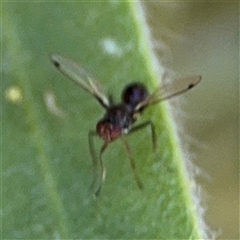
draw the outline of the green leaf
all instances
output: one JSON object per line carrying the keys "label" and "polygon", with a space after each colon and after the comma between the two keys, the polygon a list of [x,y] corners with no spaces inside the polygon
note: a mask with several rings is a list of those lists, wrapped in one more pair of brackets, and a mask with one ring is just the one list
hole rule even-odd
{"label": "green leaf", "polygon": [[[100,196],[96,200],[88,190],[92,180],[91,158],[88,146],[88,130],[94,130],[97,122],[103,115],[103,109],[89,94],[78,88],[55,70],[49,58],[49,53],[58,53],[79,62],[95,75],[118,102],[122,88],[128,83],[137,79],[145,83],[151,93],[159,84],[159,80],[150,47],[147,27],[138,2],[123,2],[117,1],[95,2],[2,2],[3,22],[3,73],[3,105],[2,196],[2,238],[8,239],[27,238],[59,238],[63,239],[72,238],[120,238],[124,239],[145,238],[192,239],[201,238],[202,233],[190,194],[191,188],[172,121],[164,104],[154,106],[146,111],[139,122],[150,119],[155,123],[158,138],[156,154],[151,151],[151,134],[147,129],[127,137],[136,163],[137,171],[145,186],[143,192],[138,189],[133,177],[128,159],[121,142],[117,141],[111,144],[103,156],[108,173]],[[98,152],[102,142],[97,139],[95,143]]]}

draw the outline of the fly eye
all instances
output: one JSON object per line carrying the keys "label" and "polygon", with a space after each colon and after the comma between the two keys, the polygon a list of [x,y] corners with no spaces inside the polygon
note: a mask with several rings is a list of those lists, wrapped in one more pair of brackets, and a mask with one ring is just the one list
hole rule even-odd
{"label": "fly eye", "polygon": [[123,91],[122,96],[122,101],[127,104],[129,104],[134,107],[139,103],[144,100],[145,100],[148,95],[147,91],[144,85],[140,83],[134,83],[127,86],[126,87]]}

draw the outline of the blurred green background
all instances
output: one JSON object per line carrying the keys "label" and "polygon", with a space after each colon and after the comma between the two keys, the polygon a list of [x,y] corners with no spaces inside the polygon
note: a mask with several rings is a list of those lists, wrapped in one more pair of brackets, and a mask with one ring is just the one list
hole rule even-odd
{"label": "blurred green background", "polygon": [[148,21],[152,29],[157,53],[163,65],[172,70],[177,77],[195,73],[203,75],[203,80],[193,94],[186,95],[184,99],[185,105],[184,110],[177,115],[183,119],[185,131],[180,133],[190,150],[194,155],[193,162],[200,172],[196,180],[201,187],[201,193],[206,209],[206,221],[218,239],[239,239],[239,121],[239,2],[209,2],[155,2],[146,4]]}

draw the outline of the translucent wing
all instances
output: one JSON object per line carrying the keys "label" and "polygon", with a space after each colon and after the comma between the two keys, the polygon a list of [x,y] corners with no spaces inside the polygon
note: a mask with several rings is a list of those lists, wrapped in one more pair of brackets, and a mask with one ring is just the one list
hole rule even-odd
{"label": "translucent wing", "polygon": [[51,56],[51,60],[56,68],[65,75],[76,84],[94,96],[100,103],[103,107],[108,108],[110,104],[109,98],[108,98],[103,89],[97,81],[92,77],[90,73],[85,70],[81,65],[70,59],[61,56],[56,54],[52,54]]}
{"label": "translucent wing", "polygon": [[177,80],[169,84],[167,84],[159,88],[145,99],[145,100],[141,102],[136,106],[135,111],[138,111],[147,107],[147,106],[155,104],[165,100],[167,100],[174,97],[184,93],[189,90],[196,86],[201,80],[203,78],[199,75],[192,75],[181,79]]}

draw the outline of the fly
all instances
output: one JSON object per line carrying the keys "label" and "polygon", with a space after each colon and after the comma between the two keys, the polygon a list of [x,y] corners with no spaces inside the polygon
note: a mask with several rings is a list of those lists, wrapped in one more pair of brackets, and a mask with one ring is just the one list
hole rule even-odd
{"label": "fly", "polygon": [[[137,82],[130,83],[123,89],[121,99],[123,100],[118,104],[114,104],[109,96],[105,92],[97,80],[82,66],[74,61],[56,54],[51,54],[51,60],[56,68],[76,84],[91,94],[101,105],[105,110],[105,114],[101,120],[97,122],[96,129],[88,132],[88,137],[90,153],[92,158],[93,174],[93,182],[91,186],[93,189],[95,196],[99,196],[106,173],[106,169],[103,162],[102,157],[103,154],[110,143],[120,138],[126,151],[134,177],[139,188],[143,190],[143,185],[137,173],[135,162],[133,158],[128,144],[125,135],[133,133],[144,128],[150,127],[153,147],[155,150],[156,144],[156,139],[155,126],[151,120],[135,125],[134,125],[141,113],[148,107],[186,92],[194,87],[200,82],[202,77],[199,75],[193,75],[182,79],[173,83],[167,84],[158,88],[151,94],[149,94],[144,84]],[[97,136],[103,140],[103,144],[100,150],[99,156],[96,156],[94,148],[93,139]],[[98,167],[100,163],[100,175]]]}

